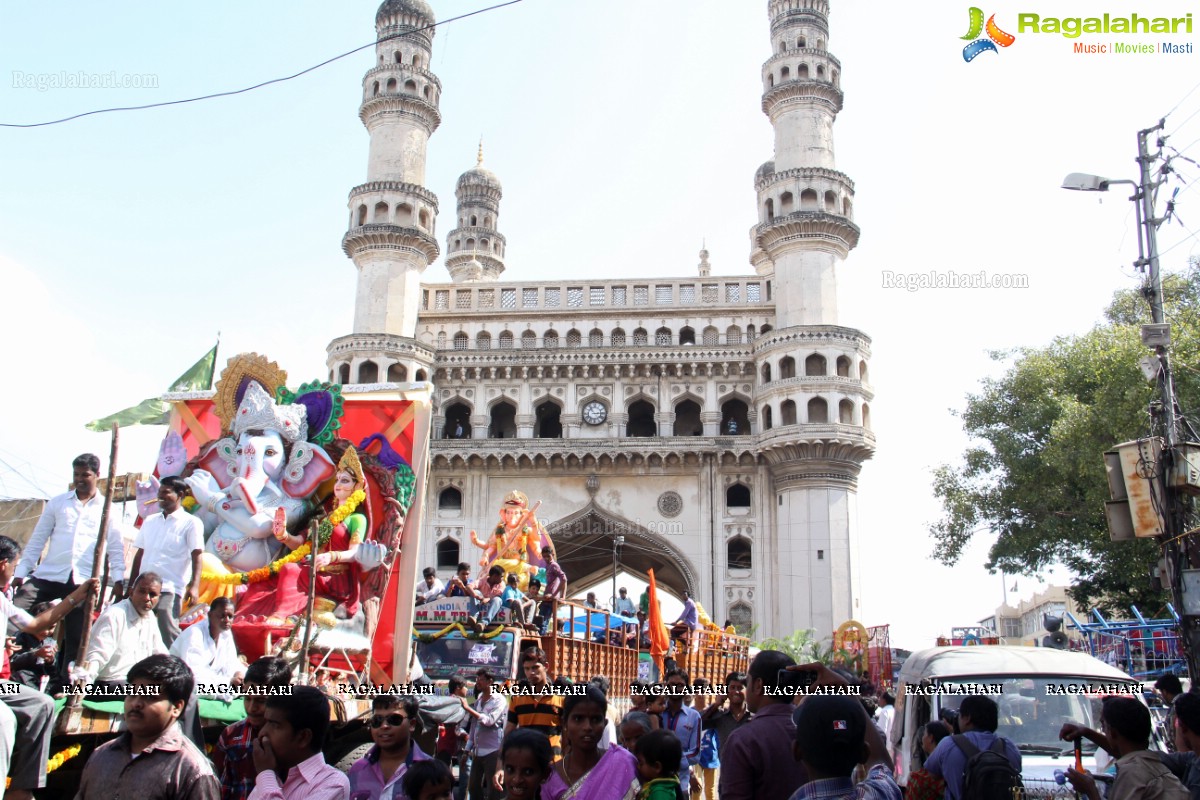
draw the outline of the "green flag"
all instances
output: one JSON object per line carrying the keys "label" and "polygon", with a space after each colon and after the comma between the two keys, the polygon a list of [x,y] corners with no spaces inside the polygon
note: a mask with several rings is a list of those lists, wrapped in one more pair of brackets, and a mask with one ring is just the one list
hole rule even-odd
{"label": "green flag", "polygon": [[[94,420],[84,426],[90,430],[101,432],[109,430],[114,422],[123,427],[139,425],[167,424],[170,409],[167,403],[156,397],[146,399],[137,405],[100,419]],[[182,392],[203,390],[212,388],[218,344],[217,344],[171,384],[168,392]]]}

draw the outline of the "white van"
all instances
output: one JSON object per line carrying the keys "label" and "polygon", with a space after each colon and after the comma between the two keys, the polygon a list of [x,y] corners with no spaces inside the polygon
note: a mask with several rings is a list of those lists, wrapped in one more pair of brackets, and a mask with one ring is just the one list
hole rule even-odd
{"label": "white van", "polygon": [[[1056,785],[1053,772],[1074,765],[1073,745],[1057,738],[1063,722],[1078,722],[1098,731],[1100,700],[1107,695],[1132,696],[1144,703],[1141,684],[1120,670],[1086,654],[1048,648],[985,646],[939,647],[913,653],[902,666],[896,691],[895,718],[889,739],[897,758],[898,781],[905,786],[910,772],[921,768],[925,757],[917,734],[925,723],[937,719],[941,708],[957,709],[968,693],[986,693],[1000,706],[998,734],[1016,743],[1022,755],[1022,772],[1028,797],[1063,795],[1063,787]],[[1095,745],[1083,740],[1084,769],[1102,773],[1109,763],[1102,750],[1098,766]]]}

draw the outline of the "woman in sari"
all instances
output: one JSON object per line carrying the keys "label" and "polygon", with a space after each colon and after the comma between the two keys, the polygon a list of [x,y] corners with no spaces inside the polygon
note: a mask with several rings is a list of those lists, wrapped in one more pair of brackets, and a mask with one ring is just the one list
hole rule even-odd
{"label": "woman in sari", "polygon": [[596,686],[588,685],[584,693],[566,697],[560,716],[563,733],[563,757],[553,765],[550,776],[542,788],[541,800],[633,800],[639,789],[636,758],[620,745],[614,744],[605,750],[598,747],[606,724],[607,698]]}

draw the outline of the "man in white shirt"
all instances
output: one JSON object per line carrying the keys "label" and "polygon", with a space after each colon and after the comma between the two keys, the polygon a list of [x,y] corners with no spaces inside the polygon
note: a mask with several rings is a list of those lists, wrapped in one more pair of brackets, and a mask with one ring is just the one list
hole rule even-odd
{"label": "man in white shirt", "polygon": [[627,617],[634,617],[637,610],[632,601],[627,595],[627,591],[625,587],[619,588],[619,597],[615,600],[613,608],[614,613]]}
{"label": "man in white shirt", "polygon": [[[98,537],[103,498],[97,490],[100,461],[94,454],[82,454],[72,462],[74,490],[55,497],[48,502],[30,537],[23,556],[16,566],[12,585],[19,590],[14,597],[14,604],[27,612],[38,603],[65,598],[92,576],[92,566]],[[58,659],[59,673],[68,682],[67,665],[77,657],[83,622],[82,611],[73,611],[67,615]],[[107,538],[107,556],[115,593],[120,594],[125,571],[124,546],[120,526],[110,513]]]}
{"label": "man in white shirt", "polygon": [[432,567],[426,567],[423,571],[424,583],[418,585],[416,595],[416,605],[427,603],[442,596],[445,591],[445,585],[437,578],[435,569]]}
{"label": "man in white shirt", "polygon": [[99,686],[109,687],[126,685],[128,672],[136,664],[149,656],[168,652],[162,640],[153,611],[159,599],[162,581],[156,573],[144,572],[137,579],[129,598],[109,606],[94,623],[82,669],[75,677],[83,677]]}
{"label": "man in white shirt", "polygon": [[[0,680],[0,730],[0,773],[9,776],[12,784],[5,794],[6,800],[32,800],[32,789],[44,787],[54,718],[54,703],[50,696],[18,683]],[[40,637],[47,636],[56,624],[85,600],[89,591],[99,591],[98,579],[90,579],[74,589],[64,601],[35,617],[11,603],[4,592],[10,584],[21,553],[20,546],[11,538],[0,535],[0,617],[20,630]]]}
{"label": "man in white shirt", "polygon": [[188,491],[187,484],[179,477],[167,477],[161,481],[158,492],[158,506],[161,512],[146,518],[134,542],[137,549],[130,574],[131,581],[135,580],[143,568],[162,576],[162,592],[155,610],[161,636],[165,645],[171,647],[180,634],[178,620],[185,595],[192,604],[199,603],[200,561],[204,546],[202,520],[182,509],[181,500]]}
{"label": "man in white shirt", "polygon": [[229,598],[223,596],[214,599],[206,621],[195,623],[182,632],[170,649],[170,654],[179,658],[189,666],[195,676],[196,690],[199,694],[229,694],[229,689],[212,688],[217,686],[236,687],[241,686],[247,666],[239,660],[231,629],[234,614],[233,603]]}

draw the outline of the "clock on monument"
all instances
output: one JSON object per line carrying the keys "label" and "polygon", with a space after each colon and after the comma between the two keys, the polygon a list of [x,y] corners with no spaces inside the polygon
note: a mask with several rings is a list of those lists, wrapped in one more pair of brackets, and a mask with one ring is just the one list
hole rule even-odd
{"label": "clock on monument", "polygon": [[607,410],[605,405],[598,401],[593,401],[586,404],[582,410],[582,416],[584,421],[591,425],[598,425],[604,422],[607,417]]}

